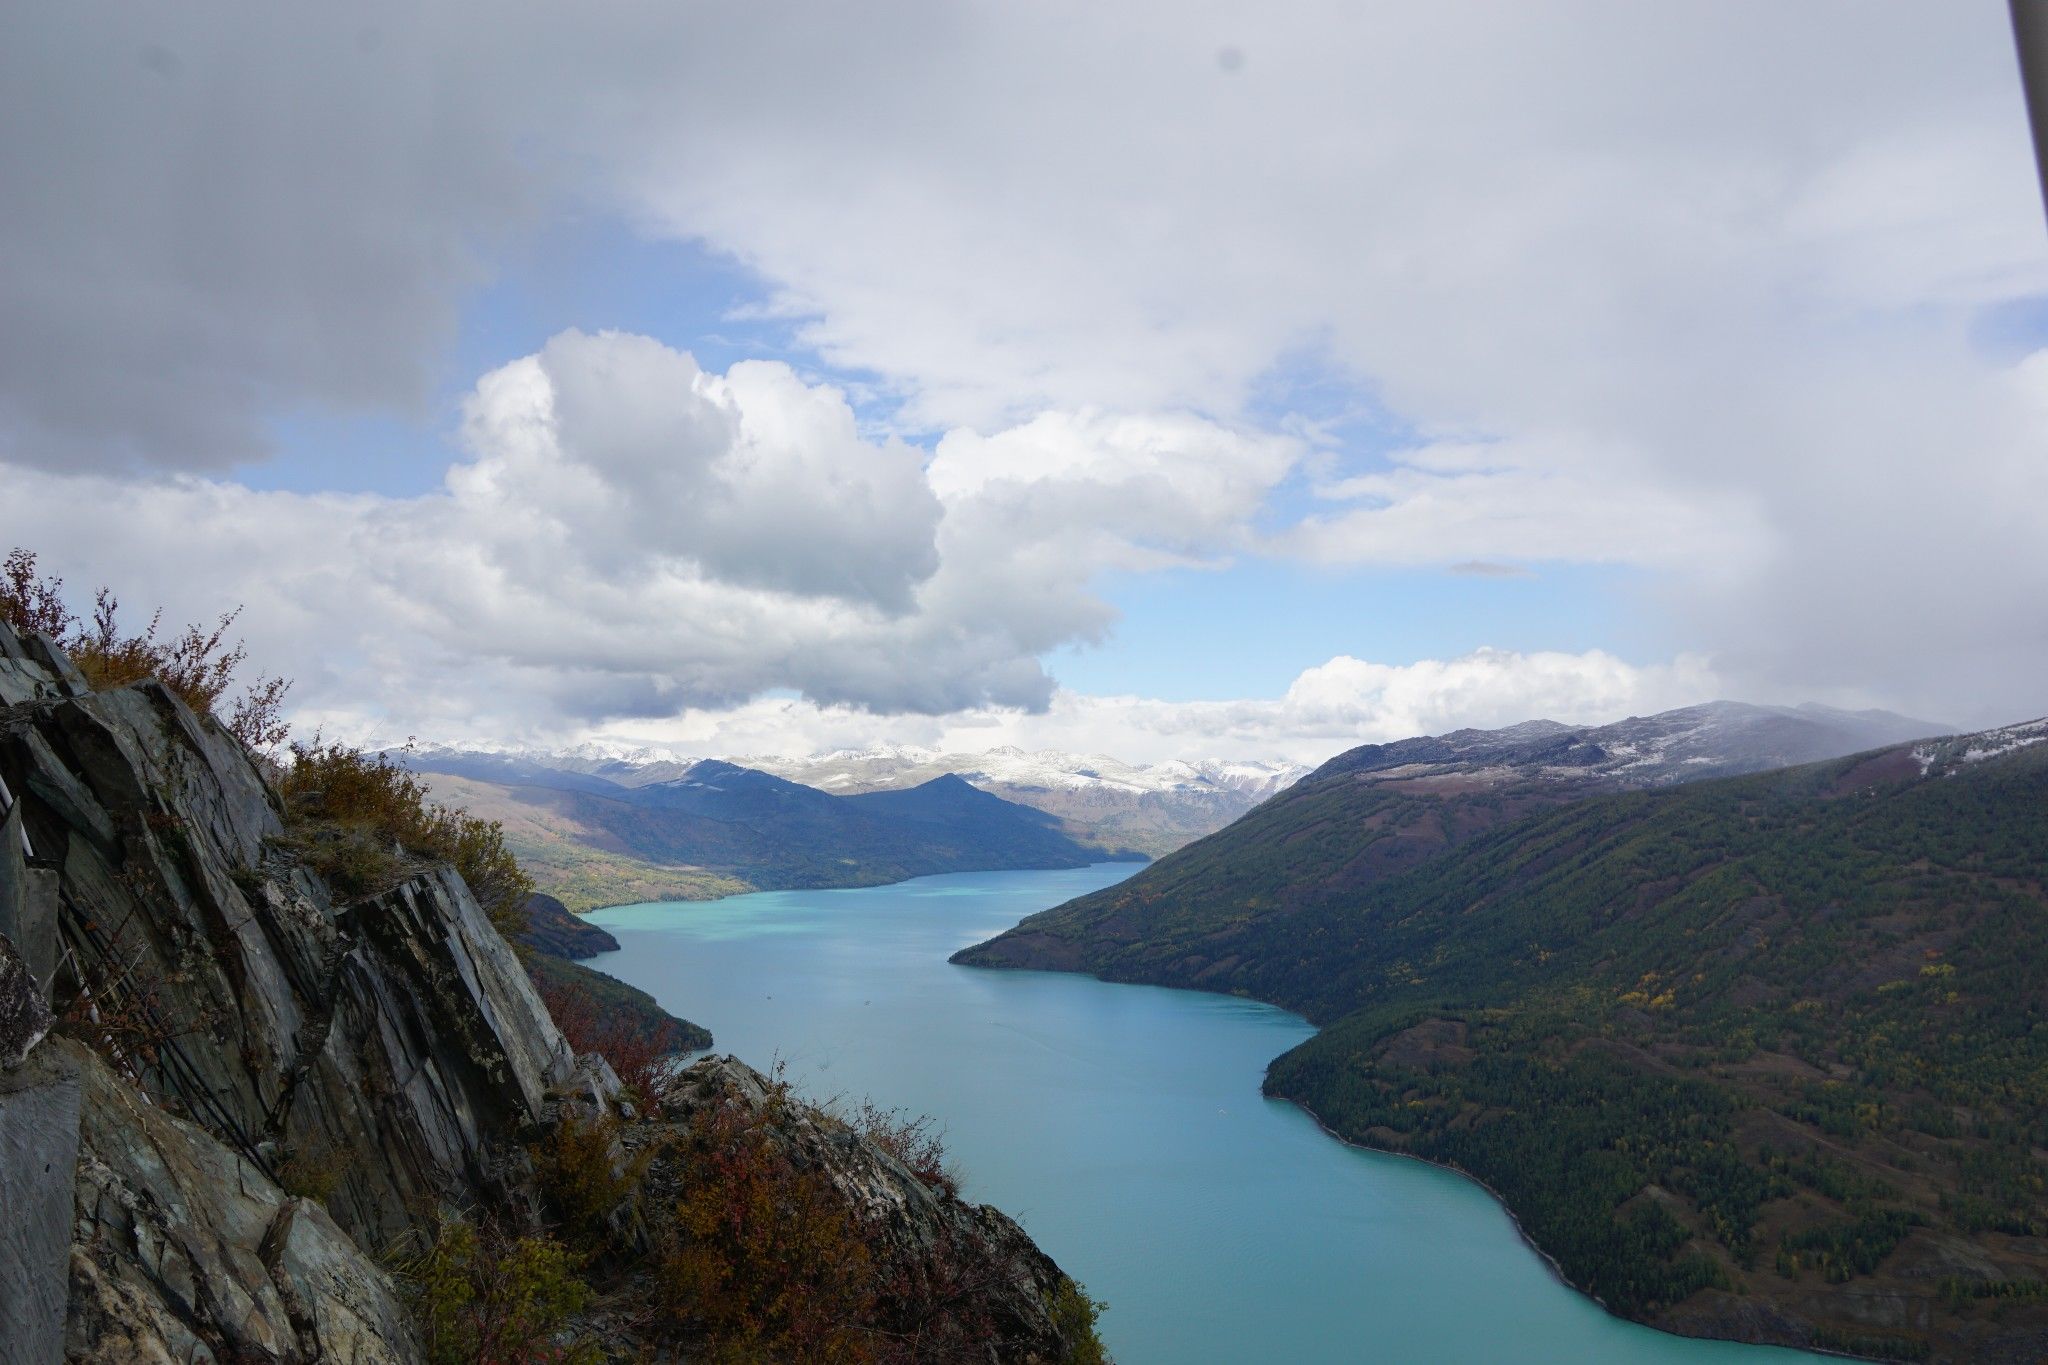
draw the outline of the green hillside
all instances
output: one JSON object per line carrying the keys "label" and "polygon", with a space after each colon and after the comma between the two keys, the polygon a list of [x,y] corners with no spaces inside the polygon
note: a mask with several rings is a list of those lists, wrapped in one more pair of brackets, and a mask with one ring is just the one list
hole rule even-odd
{"label": "green hillside", "polygon": [[[1210,877],[1196,858],[1146,903],[1113,909],[1076,901],[967,956],[986,961],[1051,941],[1120,977],[1236,990],[1304,1011],[1326,1030],[1272,1065],[1268,1090],[1301,1102],[1344,1138],[1457,1166],[1491,1185],[1568,1277],[1622,1313],[1685,1330],[1909,1358],[2036,1359],[2048,1332],[2048,743],[2013,750],[1996,734],[1660,791],[1589,797],[1493,823],[1456,851],[1370,876],[1289,881],[1317,827],[1301,820],[1256,834],[1260,811],[1235,828],[1264,860]],[[1429,811],[1394,803],[1377,843],[1431,820]]]}

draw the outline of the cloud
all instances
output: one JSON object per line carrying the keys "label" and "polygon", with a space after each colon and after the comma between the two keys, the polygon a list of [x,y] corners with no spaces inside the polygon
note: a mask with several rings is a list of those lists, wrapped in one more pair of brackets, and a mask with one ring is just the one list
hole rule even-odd
{"label": "cloud", "polygon": [[580,555],[587,572],[628,576],[652,571],[665,561],[689,561],[705,576],[730,584],[809,597],[828,597],[901,615],[939,564],[934,538],[942,508],[924,477],[922,453],[893,439],[872,444],[862,438],[841,392],[807,384],[781,363],[745,362],[721,376],[705,375],[692,358],[645,337],[568,331],[550,340],[542,351],[483,377],[465,406],[464,438],[477,459],[452,471],[448,484],[460,504],[505,518],[544,517],[535,531]]}
{"label": "cloud", "polygon": [[1072,417],[944,440],[931,459],[895,438],[862,436],[844,394],[775,362],[744,361],[717,375],[649,337],[571,332],[480,378],[464,405],[464,458],[449,468],[443,489],[413,498],[276,493],[194,476],[159,482],[17,470],[0,513],[0,541],[36,547],[77,586],[99,581],[195,620],[243,602],[252,657],[295,678],[306,722],[448,734],[490,727],[507,734],[730,707],[777,692],[868,713],[947,714],[986,708],[1043,711],[1055,688],[1038,657],[1064,644],[1101,637],[1115,617],[1092,586],[1104,569],[1168,562],[1201,564],[1245,542],[1244,521],[1291,466],[1295,444],[1187,418]]}
{"label": "cloud", "polygon": [[[928,712],[983,698],[1048,705],[1041,652],[1112,628],[1091,575],[1263,551],[1331,565],[1600,562],[1657,570],[1642,609],[1749,695],[1864,691],[1901,709],[1987,721],[2038,709],[2048,643],[2031,625],[2048,584],[2037,366],[1972,348],[1982,311],[2048,293],[2048,260],[2005,17],[1996,5],[1747,0],[1380,3],[814,7],[800,24],[756,4],[668,6],[11,7],[0,25],[0,460],[50,471],[215,471],[262,456],[279,413],[419,409],[440,382],[463,303],[533,225],[573,212],[730,256],[769,284],[763,306],[827,363],[896,405],[881,420],[937,447],[928,474],[787,370],[738,368],[701,384],[659,353],[571,340],[498,377],[491,403],[549,399],[555,451],[521,453],[519,421],[471,451],[446,494],[398,503],[268,502],[226,485],[99,488],[129,521],[260,514],[355,548],[313,571],[313,548],[278,560],[284,580],[338,575],[449,669],[505,669],[506,715],[647,712],[774,687]],[[1398,451],[1327,449],[1324,481],[1277,515],[1270,500],[1298,453],[1257,430],[1275,375],[1304,354],[1414,439]],[[77,519],[80,557],[119,561],[125,521]],[[201,596],[203,552],[146,568]],[[85,486],[23,482],[55,510]],[[276,604],[291,619],[326,591],[317,583]],[[270,529],[219,525],[221,542],[264,541]],[[646,406],[605,405],[615,383]]]}
{"label": "cloud", "polygon": [[1683,655],[1665,664],[1638,667],[1596,650],[1577,654],[1482,649],[1460,658],[1388,665],[1341,656],[1303,672],[1279,698],[1174,703],[1133,696],[1092,696],[1061,689],[1042,714],[992,709],[878,722],[873,716],[792,699],[766,699],[728,710],[687,712],[663,724],[620,729],[616,735],[708,756],[813,752],[887,741],[974,752],[1001,745],[1108,753],[1131,762],[1210,757],[1278,758],[1315,764],[1349,747],[1466,727],[1497,727],[1536,717],[1592,725],[1718,697],[1722,683],[1705,660]]}
{"label": "cloud", "polygon": [[1752,497],[1741,491],[1650,479],[1624,457],[1588,458],[1588,447],[1563,440],[1528,439],[1504,442],[1449,442],[1394,453],[1384,469],[1327,483],[1317,489],[1319,499],[1342,510],[1312,513],[1272,538],[1277,549],[1323,564],[1427,564],[1451,558],[1616,563],[1692,572],[1713,564],[1754,560],[1765,537]]}
{"label": "cloud", "polygon": [[330,10],[113,3],[94,7],[10,8],[0,22],[0,182],[8,186],[0,243],[0,458],[47,467],[220,469],[267,454],[266,418],[299,405],[420,410],[434,383],[434,359],[453,338],[463,295],[487,276],[493,250],[535,215],[557,179],[521,146],[545,112],[486,97],[494,80],[492,38],[455,14],[377,5]]}
{"label": "cloud", "polygon": [[[1275,8],[1019,6],[933,21],[917,42],[847,40],[862,59],[836,66],[807,35],[754,47],[787,85],[720,86],[742,111],[723,140],[665,137],[617,165],[654,225],[734,250],[782,288],[782,305],[830,361],[878,373],[905,396],[908,423],[986,426],[1045,409],[1192,410],[1232,421],[1290,354],[1351,380],[1418,443],[1392,455],[1337,449],[1326,499],[1273,527],[1265,549],[1339,567],[1506,560],[1640,565],[1657,571],[1656,587],[1631,605],[1663,634],[1716,659],[1743,695],[1864,695],[1906,710],[1989,722],[2040,710],[2048,640],[2029,626],[2048,581],[2048,510],[2032,472],[2048,465],[2006,365],[1968,340],[1981,309],[2048,293],[2048,254],[2005,16],[1995,5],[1701,3],[1648,6],[1567,0],[1538,6],[1380,4]],[[1222,41],[1253,55],[1229,80],[1213,67]],[[859,111],[845,120],[808,118],[802,98]],[[1432,461],[1447,448],[1490,452],[1467,466]]]}

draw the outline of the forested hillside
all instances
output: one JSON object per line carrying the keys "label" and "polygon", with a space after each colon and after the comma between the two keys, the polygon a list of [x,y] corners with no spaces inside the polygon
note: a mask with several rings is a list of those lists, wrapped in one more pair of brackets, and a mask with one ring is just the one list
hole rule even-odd
{"label": "forested hillside", "polygon": [[1685,708],[1590,729],[1537,721],[1493,731],[1469,730],[1355,748],[1337,757],[1220,832],[1171,854],[1130,880],[1031,918],[1010,933],[963,953],[958,960],[978,965],[1087,970],[1109,979],[1268,993],[1245,975],[1265,971],[1267,924],[1323,899],[1351,897],[1506,823],[1603,792],[1652,789],[1849,754],[1925,734],[1936,728],[1888,713],[1761,707],[1725,702]]}
{"label": "forested hillside", "polygon": [[[1223,913],[1229,894],[1210,886],[1200,937],[1121,941],[1110,959],[1117,974],[1237,990],[1303,1011],[1326,1030],[1272,1065],[1268,1090],[1304,1103],[1344,1138],[1457,1166],[1491,1185],[1569,1278],[1620,1312],[1684,1330],[1906,1358],[2031,1361],[2048,1349],[2048,749],[2048,722],[1671,790],[1590,797],[1497,820],[1452,852],[1374,878],[1301,887],[1270,912]],[[1195,935],[1166,893],[1130,917]]]}

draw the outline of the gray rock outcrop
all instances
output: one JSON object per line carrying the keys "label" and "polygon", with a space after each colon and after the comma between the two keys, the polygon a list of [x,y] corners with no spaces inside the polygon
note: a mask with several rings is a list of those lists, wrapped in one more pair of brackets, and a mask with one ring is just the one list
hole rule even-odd
{"label": "gray rock outcrop", "polygon": [[[0,921],[40,946],[41,972],[0,939],[0,1051],[16,1064],[0,1095],[0,1130],[9,1182],[31,1170],[30,1154],[76,1153],[76,1182],[63,1181],[72,1359],[402,1360],[416,1356],[400,1302],[376,1258],[444,1204],[508,1198],[519,1173],[513,1137],[537,1121],[549,1086],[568,1077],[575,1061],[515,957],[451,869],[429,864],[379,894],[345,906],[296,859],[275,795],[241,746],[155,681],[94,694],[53,644],[0,629],[0,776],[7,788],[0,854]],[[47,1220],[16,1217],[53,1187],[5,1188],[4,1317],[17,1324],[47,1289]],[[54,974],[77,986],[73,1030],[87,1046],[51,1036],[47,996]],[[0,1344],[5,1360],[49,1361],[48,1340]],[[284,1190],[296,1182],[322,1185],[325,1206]]]}
{"label": "gray rock outcrop", "polygon": [[165,1114],[91,1052],[68,1039],[47,1048],[75,1067],[82,1095],[66,1348],[69,1359],[111,1361],[286,1360],[388,1365],[417,1360],[419,1352],[403,1298],[390,1276],[312,1199],[294,1197],[198,1126]]}

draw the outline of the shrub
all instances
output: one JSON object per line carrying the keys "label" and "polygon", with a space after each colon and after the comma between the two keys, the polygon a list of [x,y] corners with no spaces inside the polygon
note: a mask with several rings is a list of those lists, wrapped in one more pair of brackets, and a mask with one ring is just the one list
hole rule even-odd
{"label": "shrub", "polygon": [[585,1119],[566,1113],[546,1137],[528,1146],[537,1185],[573,1246],[594,1255],[611,1241],[611,1222],[639,1187],[654,1154],[651,1149],[634,1158],[627,1158],[617,1142],[617,1120],[609,1118]]}
{"label": "shrub", "polygon": [[604,1058],[625,1087],[633,1091],[637,1099],[656,1111],[667,1101],[676,1083],[677,1071],[673,1056],[685,1044],[681,1023],[669,1018],[651,1026],[635,1015],[619,1009],[610,1009],[590,991],[563,979],[533,974],[534,983],[547,1010],[576,1053],[594,1053]]}
{"label": "shrub", "polygon": [[279,782],[288,815],[306,841],[311,862],[345,893],[359,895],[379,890],[406,871],[405,855],[443,860],[455,866],[494,925],[508,936],[524,926],[524,904],[534,887],[506,846],[500,824],[432,803],[425,781],[386,754],[368,754],[340,743],[320,743],[290,745],[291,763]]}
{"label": "shrub", "polygon": [[160,637],[161,613],[155,613],[140,635],[125,635],[118,622],[118,599],[105,587],[97,591],[91,621],[82,623],[64,604],[61,578],[39,575],[35,553],[16,547],[0,563],[0,616],[19,633],[43,633],[59,643],[95,691],[113,688],[155,677],[201,715],[212,715],[243,743],[256,750],[271,750],[286,740],[289,731],[280,713],[290,682],[261,674],[236,697],[224,718],[218,710],[247,654],[243,644],[226,639],[241,608],[223,613],[210,629],[192,625],[171,638]]}
{"label": "shrub", "polygon": [[76,617],[67,608],[61,595],[62,578],[40,576],[36,571],[37,557],[33,552],[17,547],[0,564],[0,620],[4,620],[19,634],[41,633],[62,641],[77,624]]}
{"label": "shrub", "polygon": [[656,1274],[662,1310],[699,1339],[701,1359],[732,1362],[774,1360],[800,1365],[863,1365],[880,1359],[879,1344],[866,1326],[875,1308],[875,1274],[858,1221],[821,1172],[798,1169],[771,1130],[788,1101],[786,1085],[779,1084],[769,1104],[757,1109],[727,1103],[706,1116],[687,1139],[679,1166],[685,1178]]}
{"label": "shrub", "polygon": [[287,1193],[300,1198],[309,1198],[326,1207],[354,1165],[354,1152],[337,1152],[323,1145],[311,1148],[287,1150],[277,1167],[276,1183]]}
{"label": "shrub", "polygon": [[948,1197],[958,1197],[960,1188],[957,1168],[948,1160],[942,1138],[929,1115],[913,1115],[898,1109],[883,1110],[868,1099],[851,1116],[850,1122],[855,1131],[910,1169],[928,1188]]}
{"label": "shrub", "polygon": [[1054,1294],[1049,1309],[1067,1347],[1060,1365],[1110,1365],[1110,1359],[1097,1331],[1098,1316],[1108,1305],[1090,1296],[1075,1280],[1065,1277]]}
{"label": "shrub", "polygon": [[[111,936],[102,936],[97,925],[87,925],[76,953],[66,954],[67,965],[55,987],[59,1029],[102,1054],[119,1074],[147,1094],[151,1093],[150,1078],[160,1078],[164,1055],[193,1028],[176,1020],[173,1008],[175,1000],[153,958],[142,944],[127,946],[128,930],[135,920],[132,915],[115,926]],[[159,1086],[152,1098],[167,1099]]]}
{"label": "shrub", "polygon": [[592,1292],[579,1276],[580,1259],[549,1237],[508,1237],[489,1224],[474,1226],[464,1218],[444,1216],[427,1251],[401,1267],[411,1282],[427,1365],[509,1365],[513,1362],[545,1362],[549,1365],[594,1365],[602,1357],[593,1344],[573,1340],[568,1330],[573,1318],[591,1305]]}

